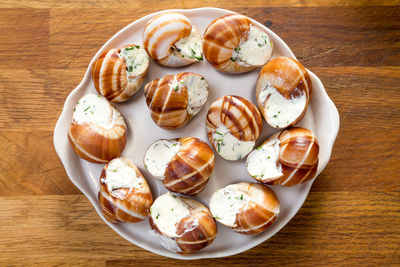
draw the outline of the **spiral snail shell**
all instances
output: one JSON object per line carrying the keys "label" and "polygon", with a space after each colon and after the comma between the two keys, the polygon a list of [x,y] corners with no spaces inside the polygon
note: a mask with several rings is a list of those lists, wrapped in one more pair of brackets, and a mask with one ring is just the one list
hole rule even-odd
{"label": "spiral snail shell", "polygon": [[187,17],[181,14],[175,13],[166,13],[153,17],[146,25],[143,34],[143,39],[144,47],[152,59],[157,63],[164,66],[173,67],[179,67],[184,66],[203,60],[202,43],[200,34],[198,32]]}
{"label": "spiral snail shell", "polygon": [[148,216],[153,200],[150,189],[145,179],[137,167],[129,160],[123,157],[112,159],[103,169],[100,178],[100,189],[98,195],[98,197],[102,212],[107,220],[114,223],[125,222],[133,223],[142,221]]}
{"label": "spiral snail shell", "polygon": [[319,148],[318,141],[314,134],[309,130],[301,127],[294,127],[282,131],[273,135],[263,143],[260,147],[255,150],[248,156],[246,165],[249,175],[258,181],[269,184],[279,184],[285,186],[290,186],[300,184],[310,180],[315,177],[318,166],[318,160]]}
{"label": "spiral snail shell", "polygon": [[208,137],[210,142],[219,155],[226,160],[239,160],[245,157],[254,148],[255,142],[258,138],[261,132],[262,122],[261,115],[255,106],[247,100],[239,96],[230,95],[221,97],[211,104],[207,115],[206,124]]}
{"label": "spiral snail shell", "polygon": [[80,99],[75,106],[72,121],[68,131],[68,138],[76,154],[85,160],[96,163],[105,163],[119,156],[125,148],[126,142],[127,128],[123,118],[119,111],[102,96],[94,94],[87,94]]}
{"label": "spiral snail shell", "polygon": [[240,183],[236,184],[232,184],[216,191],[212,196],[210,202],[210,209],[212,214],[217,221],[231,228],[236,232],[243,234],[256,234],[266,230],[274,221],[278,215],[280,206],[279,201],[274,192],[265,185],[254,183]]}
{"label": "spiral snail shell", "polygon": [[215,68],[220,71],[228,73],[241,73],[250,71],[258,67],[262,66],[271,58],[273,50],[273,46],[272,42],[268,36],[263,30],[256,26],[252,22],[248,17],[238,14],[229,14],[216,19],[206,28],[203,38],[203,49],[204,55],[208,62]]}
{"label": "spiral snail shell", "polygon": [[303,118],[306,113],[309,102],[310,103],[312,95],[312,83],[308,71],[297,61],[293,59],[285,57],[279,57],[271,60],[262,68],[257,81],[256,90],[257,104],[264,118],[271,127],[278,128],[285,128],[294,125]]}
{"label": "spiral snail shell", "polygon": [[184,137],[176,139],[168,140],[164,139],[158,140],[151,145],[146,152],[144,159],[145,166],[152,175],[162,180],[165,187],[169,190],[178,193],[189,195],[193,195],[198,193],[204,189],[215,166],[214,159],[214,155],[211,148],[206,143],[199,139],[194,137]]}
{"label": "spiral snail shell", "polygon": [[217,233],[217,226],[209,210],[204,205],[197,201],[191,199],[180,197],[167,193],[160,196],[156,199],[151,207],[151,214],[149,218],[150,225],[153,230],[152,232],[160,241],[165,248],[173,252],[181,254],[186,254],[195,252],[211,244],[215,238]]}
{"label": "spiral snail shell", "polygon": [[150,110],[152,119],[159,127],[167,129],[174,129],[182,127],[193,117],[199,112],[206,101],[208,96],[208,84],[205,78],[201,75],[189,72],[185,72],[174,75],[169,75],[160,79],[156,79],[146,84],[144,88],[144,94],[146,99],[146,103]]}
{"label": "spiral snail shell", "polygon": [[93,65],[92,74],[92,78],[96,89],[98,93],[104,96],[111,102],[123,102],[127,100],[139,90],[143,84],[145,80],[149,65],[149,60],[146,52],[140,45],[125,45],[120,48],[107,51],[101,55]]}

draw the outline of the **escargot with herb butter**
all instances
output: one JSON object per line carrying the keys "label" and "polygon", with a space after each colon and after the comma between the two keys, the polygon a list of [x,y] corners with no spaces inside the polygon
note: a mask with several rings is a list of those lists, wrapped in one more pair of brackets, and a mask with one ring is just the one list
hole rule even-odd
{"label": "escargot with herb butter", "polygon": [[266,230],[274,221],[278,215],[280,206],[279,201],[273,191],[264,185],[253,183],[240,183],[236,184],[232,184],[217,190],[212,196],[210,202],[210,210],[215,219],[222,224],[231,228],[236,232],[243,234],[256,234]]}
{"label": "escargot with herb butter", "polygon": [[124,119],[118,110],[103,96],[95,94],[87,94],[77,101],[73,111],[72,121],[68,131],[68,138],[77,155],[88,161],[96,163],[105,163],[119,156],[123,151],[125,147],[127,139],[127,128]]}
{"label": "escargot with herb butter", "polygon": [[200,34],[198,32],[187,17],[178,13],[164,13],[152,18],[146,25],[143,34],[143,41],[144,47],[152,59],[157,63],[164,66],[173,67],[179,67],[188,65],[203,60],[202,42]]}
{"label": "escargot with herb butter", "polygon": [[185,72],[174,75],[168,75],[160,79],[156,79],[146,84],[144,88],[144,93],[147,105],[151,112],[151,117],[158,126],[165,129],[176,129],[184,126],[197,114],[198,114],[208,98],[208,84],[205,78],[199,74],[189,72]]}
{"label": "escargot with herb butter", "polygon": [[294,125],[302,119],[306,113],[309,102],[310,103],[312,95],[312,83],[307,70],[296,60],[285,57],[279,57],[271,60],[262,68],[257,81],[256,90],[257,104],[265,120],[271,127],[278,128],[286,128]]}
{"label": "escargot with herb butter", "polygon": [[253,150],[255,143],[261,133],[262,121],[261,116],[255,105],[243,98],[238,96],[223,96],[213,102],[209,109],[206,120],[206,125],[208,137],[216,152],[223,158],[227,160],[240,160]]}
{"label": "escargot with herb butter", "polygon": [[92,78],[96,89],[98,93],[104,96],[111,102],[123,102],[127,100],[139,90],[143,84],[145,80],[149,66],[149,59],[145,50],[140,45],[126,45],[116,49],[110,49],[101,55],[94,64],[92,71]]}
{"label": "escargot with herb butter", "polygon": [[119,157],[110,161],[103,169],[100,178],[100,191],[99,189],[98,197],[102,212],[107,220],[114,223],[125,222],[133,223],[142,221],[147,217],[153,202],[152,194],[146,181],[139,169],[129,160],[123,157]]}
{"label": "escargot with herb butter", "polygon": [[151,145],[145,153],[144,162],[146,169],[155,177],[162,180],[165,187],[171,191],[188,195],[193,195],[198,193],[203,190],[208,181],[215,166],[214,155],[211,148],[206,143],[199,139],[194,137],[184,137],[182,138],[168,140],[164,139],[158,140]]}
{"label": "escargot with herb butter", "polygon": [[252,22],[248,17],[240,14],[229,14],[216,19],[206,28],[203,38],[203,47],[204,55],[208,62],[215,68],[220,71],[234,74],[246,72],[262,66],[272,57],[273,47],[272,42],[266,33]]}
{"label": "escargot with herb butter", "polygon": [[170,193],[165,193],[157,198],[151,207],[149,219],[150,225],[153,230],[151,230],[152,235],[159,239],[162,245],[167,249],[173,252],[181,254],[186,254],[195,252],[211,244],[215,238],[217,233],[217,226],[209,210],[201,203],[192,199],[176,196]]}
{"label": "escargot with herb butter", "polygon": [[291,186],[303,183],[310,180],[315,177],[317,171],[318,165],[319,146],[318,141],[314,134],[310,130],[300,127],[294,127],[282,131],[273,135],[268,139],[259,147],[249,154],[246,164],[249,175],[258,181],[268,184],[279,184],[285,186]]}

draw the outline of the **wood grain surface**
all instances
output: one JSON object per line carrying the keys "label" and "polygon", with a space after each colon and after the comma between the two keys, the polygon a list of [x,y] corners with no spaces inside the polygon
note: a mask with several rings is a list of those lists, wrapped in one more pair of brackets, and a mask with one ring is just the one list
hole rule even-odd
{"label": "wood grain surface", "polygon": [[[0,266],[52,265],[113,266],[153,266],[170,265],[205,266],[209,265],[226,266],[314,265],[373,266],[400,266],[400,1],[367,1],[257,0],[151,1],[71,0],[50,1],[44,0],[1,0],[0,6],[0,139]],[[329,95],[336,104],[341,118],[340,129],[330,163],[314,183],[305,203],[293,220],[271,239],[248,251],[232,257],[188,262],[170,259],[150,253],[126,241],[104,224],[89,202],[69,180],[54,150],[52,139],[54,127],[67,95],[80,81],[93,54],[117,31],[131,22],[147,14],[166,8],[192,8],[201,6],[224,7],[250,16],[268,26],[286,42],[303,64],[321,78]]]}

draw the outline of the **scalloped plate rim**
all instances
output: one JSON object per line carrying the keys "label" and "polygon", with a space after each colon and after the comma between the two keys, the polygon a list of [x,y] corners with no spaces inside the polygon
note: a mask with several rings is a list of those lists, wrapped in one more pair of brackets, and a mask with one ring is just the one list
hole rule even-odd
{"label": "scalloped plate rim", "polygon": [[[66,132],[62,133],[62,119],[66,116],[67,110],[67,104],[71,102],[71,98],[91,79],[91,68],[94,61],[111,42],[118,38],[121,34],[140,21],[147,20],[154,16],[162,13],[171,12],[193,13],[200,11],[217,11],[225,13],[238,13],[229,10],[212,7],[200,7],[202,8],[184,9],[174,9],[164,10],[152,13],[138,19],[129,24],[120,30],[115,34],[102,46],[91,60],[85,73],[83,78],[77,87],[70,92],[66,99],[61,113],[58,119],[54,129],[53,143],[57,154],[60,159],[65,170],[70,180],[89,200],[99,215],[107,225],[122,237],[128,241],[142,248],[159,255],[177,259],[190,260],[208,258],[226,257],[241,253],[254,247],[264,242],[273,236],[283,228],[297,213],[302,206],[310,190],[315,178],[305,184],[307,193],[302,195],[298,203],[298,209],[292,214],[285,217],[278,228],[263,239],[254,241],[240,248],[216,253],[208,255],[207,254],[197,255],[196,253],[184,256],[171,252],[157,249],[142,243],[138,240],[132,239],[105,219],[100,209],[96,206],[97,198],[93,199],[87,191],[72,175],[70,170],[66,165],[67,163],[63,156],[62,148],[57,139],[64,134],[66,137]],[[328,163],[331,156],[333,146],[339,130],[340,120],[338,111],[335,105],[328,95],[320,79],[314,73],[307,69],[310,74],[321,86],[323,96],[327,102],[332,126],[335,130],[330,141],[327,160],[318,166],[318,171],[316,177],[321,173]],[[287,45],[279,36],[259,22],[252,19],[251,20],[256,24],[262,28],[267,29],[268,33],[273,35],[280,40],[285,49],[290,52],[292,58],[297,59],[290,48]]]}

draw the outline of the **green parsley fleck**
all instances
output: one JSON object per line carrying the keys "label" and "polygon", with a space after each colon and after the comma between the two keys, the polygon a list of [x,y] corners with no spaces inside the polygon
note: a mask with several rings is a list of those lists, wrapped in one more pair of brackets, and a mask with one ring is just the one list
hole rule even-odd
{"label": "green parsley fleck", "polygon": [[156,219],[158,219],[160,215],[161,214],[157,214],[156,217]]}
{"label": "green parsley fleck", "polygon": [[171,212],[172,211],[175,209],[171,208]]}
{"label": "green parsley fleck", "polygon": [[268,156],[267,159],[270,159],[270,156]]}
{"label": "green parsley fleck", "polygon": [[201,77],[201,80],[205,80],[205,78],[203,77]]}
{"label": "green parsley fleck", "polygon": [[215,215],[215,219],[220,220],[221,218],[222,217],[216,216]]}
{"label": "green parsley fleck", "polygon": [[235,49],[234,47],[234,51],[237,53],[240,53],[238,52],[242,49],[240,47],[236,47]]}
{"label": "green parsley fleck", "polygon": [[173,89],[175,91],[177,91],[179,87],[179,84],[176,84]]}
{"label": "green parsley fleck", "polygon": [[76,111],[76,107],[74,107],[73,111],[75,112]]}
{"label": "green parsley fleck", "polygon": [[221,144],[219,143],[217,143],[217,151],[220,152],[220,148]]}
{"label": "green parsley fleck", "polygon": [[215,133],[219,135],[221,135],[223,134],[217,131]]}
{"label": "green parsley fleck", "polygon": [[171,195],[175,198],[177,197],[175,195]]}
{"label": "green parsley fleck", "polygon": [[126,67],[127,72],[132,72],[133,70],[133,66],[131,65]]}
{"label": "green parsley fleck", "polygon": [[276,114],[272,117],[277,118],[277,114]]}
{"label": "green parsley fleck", "polygon": [[126,47],[125,50],[132,50],[136,47],[134,46],[130,46],[132,47]]}
{"label": "green parsley fleck", "polygon": [[134,46],[136,49],[139,49],[140,47],[141,46],[138,45]]}
{"label": "green parsley fleck", "polygon": [[241,200],[243,200],[243,194],[241,194],[240,199]]}
{"label": "green parsley fleck", "polygon": [[238,61],[234,58],[231,58],[229,59],[233,62],[234,62]]}
{"label": "green parsley fleck", "polygon": [[84,112],[88,110],[90,107],[89,105],[84,111]]}

